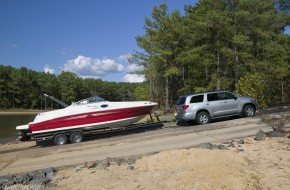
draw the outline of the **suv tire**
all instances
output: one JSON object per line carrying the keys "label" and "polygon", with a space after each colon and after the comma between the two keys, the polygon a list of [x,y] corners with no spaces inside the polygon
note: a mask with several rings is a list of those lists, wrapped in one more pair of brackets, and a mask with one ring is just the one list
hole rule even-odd
{"label": "suv tire", "polygon": [[200,112],[197,114],[196,119],[197,124],[201,125],[206,124],[210,122],[210,117],[208,113],[206,112],[202,112],[204,111]]}
{"label": "suv tire", "polygon": [[247,105],[243,107],[243,116],[246,117],[251,117],[255,116],[255,112],[256,112],[255,108],[251,105]]}

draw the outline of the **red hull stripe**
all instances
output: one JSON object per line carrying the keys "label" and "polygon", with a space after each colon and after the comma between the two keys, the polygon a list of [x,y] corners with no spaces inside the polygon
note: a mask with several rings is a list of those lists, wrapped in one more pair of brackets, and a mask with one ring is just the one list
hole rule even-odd
{"label": "red hull stripe", "polygon": [[122,109],[112,110],[93,112],[73,115],[58,118],[42,122],[36,123],[32,123],[29,125],[29,129],[33,132],[34,131],[38,131],[62,128],[70,127],[95,123],[109,122],[111,121],[140,116],[142,115],[146,115],[150,113],[154,106],[144,106],[142,107],[126,108]]}
{"label": "red hull stripe", "polygon": [[145,115],[141,116],[139,116],[131,118],[127,118],[119,120],[110,121],[104,122],[94,123],[82,125],[79,125],[71,127],[62,127],[60,128],[43,130],[35,131],[31,132],[34,134],[48,133],[52,132],[68,130],[76,129],[79,130],[79,129],[86,130],[98,129],[111,128],[117,128],[127,126],[138,121],[144,117]]}

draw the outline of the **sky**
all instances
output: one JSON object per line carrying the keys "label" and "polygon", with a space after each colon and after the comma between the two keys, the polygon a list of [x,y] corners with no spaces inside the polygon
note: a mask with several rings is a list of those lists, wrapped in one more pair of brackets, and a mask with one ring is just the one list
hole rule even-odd
{"label": "sky", "polygon": [[135,37],[144,34],[145,17],[150,17],[154,7],[164,3],[168,4],[169,11],[176,9],[184,13],[184,5],[189,4],[195,4],[196,0],[95,0],[0,0],[0,64],[12,66],[16,68],[25,67],[36,71],[47,72],[58,75],[63,71],[75,72],[79,76],[85,78],[97,78],[105,81],[126,82],[142,82],[145,77],[131,73],[142,68],[128,63],[127,58],[136,51],[141,51],[136,44]]}
{"label": "sky", "polygon": [[144,76],[140,75],[132,74],[132,72],[143,69],[137,66],[129,64],[127,58],[136,51],[142,51],[136,44],[135,37],[144,34],[145,17],[150,17],[154,7],[164,3],[168,5],[169,11],[176,9],[184,14],[184,5],[194,5],[197,0],[48,0],[0,0],[0,64],[12,66],[16,68],[25,67],[32,70],[43,72],[47,72],[58,75],[63,71],[68,71],[76,73],[79,77],[101,79],[105,81],[126,82],[140,82],[144,81]]}

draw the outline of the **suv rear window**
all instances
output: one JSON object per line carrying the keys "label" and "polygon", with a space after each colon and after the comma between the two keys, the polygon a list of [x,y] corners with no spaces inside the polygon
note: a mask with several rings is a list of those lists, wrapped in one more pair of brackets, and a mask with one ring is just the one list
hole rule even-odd
{"label": "suv rear window", "polygon": [[179,98],[177,104],[178,105],[184,105],[185,103],[186,97],[184,96],[180,97]]}
{"label": "suv rear window", "polygon": [[198,96],[193,96],[190,101],[190,103],[198,103],[203,102],[204,96],[205,95],[196,95]]}

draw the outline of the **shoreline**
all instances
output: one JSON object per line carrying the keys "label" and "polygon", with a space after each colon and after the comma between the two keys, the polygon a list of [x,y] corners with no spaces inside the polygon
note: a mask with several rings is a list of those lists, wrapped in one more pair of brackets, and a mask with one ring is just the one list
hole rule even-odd
{"label": "shoreline", "polygon": [[15,114],[24,115],[29,115],[38,114],[43,112],[47,112],[44,110],[22,110],[24,111],[20,110],[0,110],[0,115],[11,115]]}

